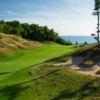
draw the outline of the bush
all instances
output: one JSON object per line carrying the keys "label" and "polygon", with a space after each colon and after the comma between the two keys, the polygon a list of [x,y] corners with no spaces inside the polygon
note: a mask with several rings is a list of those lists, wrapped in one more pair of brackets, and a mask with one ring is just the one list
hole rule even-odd
{"label": "bush", "polygon": [[73,44],[69,41],[67,41],[58,36],[58,32],[57,34],[53,29],[50,29],[46,26],[40,26],[37,24],[30,24],[30,25],[26,23],[21,23],[18,21],[4,22],[6,21],[1,20],[0,23],[0,32],[8,34],[15,34],[20,36],[24,38],[29,40],[44,41],[51,41],[59,43],[65,45],[69,45]]}

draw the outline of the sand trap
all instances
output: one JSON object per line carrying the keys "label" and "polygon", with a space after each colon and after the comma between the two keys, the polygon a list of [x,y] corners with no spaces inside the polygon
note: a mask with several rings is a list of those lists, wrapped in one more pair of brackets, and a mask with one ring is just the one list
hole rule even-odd
{"label": "sand trap", "polygon": [[93,76],[100,77],[100,75],[97,75],[96,72],[100,71],[100,66],[96,65],[92,68],[89,68],[85,69],[87,68],[83,68],[76,66],[72,66],[71,69],[83,74]]}
{"label": "sand trap", "polygon": [[54,64],[56,66],[63,66],[67,68],[69,68],[79,73],[81,73],[87,75],[98,77],[100,77],[100,75],[97,75],[96,72],[99,71],[100,71],[100,62],[96,63],[94,66],[87,68],[85,66],[83,67],[78,66],[87,58],[83,57],[75,57],[73,58],[72,58],[69,60],[67,62]]}
{"label": "sand trap", "polygon": [[82,48],[75,53],[72,57],[72,58],[67,61],[63,63],[58,63],[54,65],[56,66],[63,66],[67,68],[69,68],[79,73],[81,73],[87,75],[98,77],[100,77],[100,44],[91,44],[93,45],[88,45],[88,47],[86,47]]}

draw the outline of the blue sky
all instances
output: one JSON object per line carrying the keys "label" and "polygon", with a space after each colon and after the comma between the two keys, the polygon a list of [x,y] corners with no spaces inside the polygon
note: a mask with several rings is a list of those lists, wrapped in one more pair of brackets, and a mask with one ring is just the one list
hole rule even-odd
{"label": "blue sky", "polygon": [[22,22],[34,23],[42,25],[48,25],[48,27],[53,28],[60,34],[58,35],[90,35],[90,34],[95,32],[96,31],[95,26],[96,28],[96,17],[92,16],[92,14],[94,7],[94,0],[0,0],[0,19],[9,20],[18,20]]}

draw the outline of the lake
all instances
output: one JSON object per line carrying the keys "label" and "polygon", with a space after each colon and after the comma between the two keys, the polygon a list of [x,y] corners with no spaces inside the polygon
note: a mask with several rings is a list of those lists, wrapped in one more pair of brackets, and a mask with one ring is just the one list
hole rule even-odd
{"label": "lake", "polygon": [[92,43],[96,43],[96,39],[95,41],[94,37],[90,36],[61,36],[63,39],[71,41],[73,43],[77,43],[75,42],[82,43],[86,42],[90,44]]}

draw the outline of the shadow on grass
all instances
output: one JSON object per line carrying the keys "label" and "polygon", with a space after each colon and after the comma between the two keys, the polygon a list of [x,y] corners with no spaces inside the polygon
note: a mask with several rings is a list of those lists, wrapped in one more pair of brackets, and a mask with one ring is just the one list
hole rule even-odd
{"label": "shadow on grass", "polygon": [[[99,79],[94,79],[96,80],[93,80],[87,83],[78,89],[78,90],[71,92],[67,90],[61,91],[59,95],[51,99],[52,100],[59,100],[64,99],[68,100],[73,98],[77,98],[77,100],[83,100],[84,98],[89,96],[92,97],[93,94],[95,98],[96,93],[97,94],[99,95],[97,95],[100,99],[99,93],[100,95],[100,83],[99,83],[95,85],[94,82],[95,84],[98,80]],[[100,81],[99,80],[99,82],[100,82]],[[95,99],[93,99],[93,100],[94,100]],[[92,99],[91,99],[91,100],[92,100]]]}
{"label": "shadow on grass", "polygon": [[10,86],[0,89],[0,93],[1,93],[0,97],[5,96],[9,99],[7,100],[13,100],[22,92],[28,89],[30,87],[26,86],[28,87],[24,87],[21,85],[25,84],[35,81],[39,79],[41,79],[53,74],[62,69],[58,69],[56,70],[55,70],[43,75],[44,76],[40,76],[29,81],[23,82],[16,85]]}
{"label": "shadow on grass", "polygon": [[[17,84],[13,86],[10,87],[14,87],[15,86],[15,87],[25,84],[36,81],[38,80],[46,77],[56,73],[57,72],[61,70],[62,69],[56,69],[56,70],[49,72],[43,75],[37,76],[37,77],[27,81],[22,82]],[[0,91],[1,93],[1,89]]]}
{"label": "shadow on grass", "polygon": [[73,56],[76,51],[74,52],[67,53],[61,56],[50,59],[45,62],[64,62],[69,59],[69,57]]}
{"label": "shadow on grass", "polygon": [[54,74],[62,69],[56,69],[56,70],[49,72],[45,74],[33,79],[33,81],[35,81],[39,79],[46,78],[44,77],[51,76],[53,74]]}
{"label": "shadow on grass", "polygon": [[1,96],[5,96],[9,99],[6,100],[13,100],[22,92],[29,88],[30,87],[23,87],[19,85],[12,85],[14,86],[10,86],[0,89],[0,91],[2,95],[0,95],[1,98]]}
{"label": "shadow on grass", "polygon": [[[36,81],[40,79],[42,79],[53,74],[57,74],[55,73],[63,69],[56,69],[56,70],[49,72],[43,75],[38,76],[35,78],[34,78],[31,80],[24,82],[18,84],[18,85],[22,85],[28,83]],[[32,75],[32,74],[31,73],[31,75]]]}
{"label": "shadow on grass", "polygon": [[11,73],[12,72],[4,72],[0,73],[0,75],[3,75]]}

